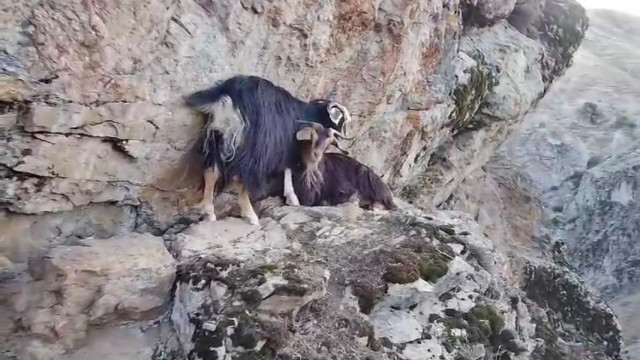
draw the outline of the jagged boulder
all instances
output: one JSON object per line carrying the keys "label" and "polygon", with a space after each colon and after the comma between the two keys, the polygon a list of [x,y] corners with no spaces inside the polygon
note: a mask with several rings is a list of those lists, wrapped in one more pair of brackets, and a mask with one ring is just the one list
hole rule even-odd
{"label": "jagged boulder", "polygon": [[458,212],[423,212],[399,200],[400,209],[388,212],[367,212],[350,203],[336,207],[288,207],[270,198],[258,204],[262,217],[258,228],[230,215],[215,222],[201,222],[165,234],[164,239],[147,234],[81,241],[53,248],[46,256],[30,260],[27,277],[6,282],[2,286],[3,313],[7,348],[38,359],[64,358],[79,359],[89,353],[101,357],[107,349],[98,345],[101,338],[120,344],[118,352],[107,355],[141,359],[270,359],[275,355],[283,359],[369,358],[444,359],[509,356],[513,359],[544,358],[569,354],[617,359],[620,348],[620,331],[615,315],[566,269],[540,261],[533,263],[519,257],[508,259],[473,220]]}
{"label": "jagged boulder", "polygon": [[[274,206],[265,208],[261,228],[255,228],[235,218],[222,219],[215,223],[200,223],[172,237],[171,247],[180,262],[171,317],[180,339],[184,356],[195,359],[228,358],[269,359],[276,354],[283,359],[369,358],[374,359],[452,359],[461,357],[506,356],[516,359],[566,353],[565,342],[582,342],[585,347],[570,347],[574,354],[599,354],[600,358],[617,358],[620,348],[619,326],[608,307],[594,298],[568,271],[543,263],[521,267],[522,261],[510,261],[500,253],[472,220],[457,212],[423,213],[404,204],[402,210],[381,214],[366,212],[349,204],[341,207],[298,208]],[[544,322],[539,315],[553,316],[553,323]],[[560,298],[552,301],[548,290]],[[562,309],[564,302],[575,304]]]}
{"label": "jagged boulder", "polygon": [[55,247],[45,256],[32,259],[29,264],[27,279],[17,279],[13,282],[4,282],[2,289],[2,302],[8,318],[3,327],[9,332],[23,332],[34,340],[35,347],[42,343],[61,349],[71,349],[86,337],[91,327],[130,321],[153,320],[166,311],[176,272],[176,263],[165,247],[162,239],[148,234],[132,234],[116,238],[81,241],[75,244]]}

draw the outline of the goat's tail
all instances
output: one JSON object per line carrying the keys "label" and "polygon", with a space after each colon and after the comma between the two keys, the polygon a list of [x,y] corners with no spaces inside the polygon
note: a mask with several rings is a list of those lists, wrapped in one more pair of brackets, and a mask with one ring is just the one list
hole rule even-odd
{"label": "goat's tail", "polygon": [[185,97],[184,99],[188,106],[195,109],[208,113],[210,109],[210,105],[216,103],[221,97],[225,95],[225,89],[223,83],[219,83],[212,86],[208,88],[203,90],[197,91]]}
{"label": "goat's tail", "polygon": [[378,202],[384,205],[389,210],[397,209],[393,199],[393,195],[389,188],[375,172],[370,168],[363,166],[360,170],[358,174],[357,182],[360,198],[369,200],[373,203]]}
{"label": "goat's tail", "polygon": [[229,95],[224,83],[213,86],[207,89],[195,92],[185,98],[186,103],[191,107],[203,112],[208,115],[206,125],[204,129],[205,137],[205,143],[204,151],[212,150],[207,143],[211,143],[214,133],[222,135],[215,143],[215,148],[218,152],[224,161],[231,161],[236,155],[237,151],[243,140],[248,125],[240,112]]}
{"label": "goat's tail", "polygon": [[226,164],[236,157],[238,149],[242,142],[247,127],[240,112],[229,95],[227,81],[216,84],[206,89],[195,92],[185,97],[185,101],[188,106],[205,114],[206,118],[205,124],[191,150],[200,154],[202,169],[217,167],[221,175],[220,179],[217,184],[221,187],[225,187],[228,182],[226,168]]}

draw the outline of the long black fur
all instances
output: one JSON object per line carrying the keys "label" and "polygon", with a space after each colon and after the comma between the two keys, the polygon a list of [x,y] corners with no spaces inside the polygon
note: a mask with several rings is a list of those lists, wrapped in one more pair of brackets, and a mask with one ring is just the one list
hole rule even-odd
{"label": "long black fur", "polygon": [[293,169],[293,186],[302,206],[338,205],[349,201],[353,195],[357,195],[362,207],[367,206],[377,202],[381,203],[388,209],[396,209],[391,191],[378,175],[369,167],[348,156],[337,153],[325,153],[322,159],[318,165],[318,169],[322,175],[322,180],[315,184],[309,184],[304,180],[303,173],[306,165],[302,162],[302,158],[299,158],[298,166]]}
{"label": "long black fur", "polygon": [[302,126],[296,121],[301,120],[319,123],[326,127],[336,128],[336,124],[332,122],[326,109],[328,99],[321,99],[310,102],[305,102],[295,97],[286,90],[265,79],[255,76],[240,75],[227,79],[207,89],[193,93],[186,98],[187,104],[197,109],[216,102],[226,95],[231,98],[233,105],[240,113],[245,123],[242,144],[236,148],[235,156],[229,161],[223,160],[220,155],[223,140],[222,133],[204,130],[198,143],[205,144],[207,148],[202,151],[206,154],[205,165],[209,166],[218,165],[221,172],[219,186],[224,187],[235,175],[239,177],[252,198],[256,198],[264,194],[264,186],[268,178],[283,171],[292,165],[293,155],[296,151],[295,133]]}

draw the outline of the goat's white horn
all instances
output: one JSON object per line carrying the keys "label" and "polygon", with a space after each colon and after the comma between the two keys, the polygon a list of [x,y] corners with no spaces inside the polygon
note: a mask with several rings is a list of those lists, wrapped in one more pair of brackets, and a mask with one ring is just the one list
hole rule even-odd
{"label": "goat's white horn", "polygon": [[334,107],[341,111],[342,114],[344,118],[344,123],[348,123],[351,122],[352,119],[349,112],[346,108],[346,107],[339,103],[334,101],[329,104],[329,108],[330,110],[333,106]]}

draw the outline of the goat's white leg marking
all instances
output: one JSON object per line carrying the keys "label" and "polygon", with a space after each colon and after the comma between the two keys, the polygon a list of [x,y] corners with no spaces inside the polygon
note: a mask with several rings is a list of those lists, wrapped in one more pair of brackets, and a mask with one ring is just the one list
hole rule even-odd
{"label": "goat's white leg marking", "polygon": [[286,198],[286,203],[291,206],[300,206],[299,200],[294,190],[292,180],[292,174],[291,169],[287,168],[284,173],[284,195]]}
{"label": "goat's white leg marking", "polygon": [[238,202],[241,209],[241,216],[249,221],[253,225],[259,225],[259,221],[258,217],[253,208],[250,201],[249,195],[243,185],[238,194]]}
{"label": "goat's white leg marking", "polygon": [[385,206],[382,203],[378,202],[374,202],[371,207],[371,210],[374,212],[386,212],[387,210]]}
{"label": "goat's white leg marking", "polygon": [[216,215],[215,215],[213,202],[215,186],[219,177],[219,172],[217,167],[209,168],[205,169],[204,174],[205,187],[202,200],[196,207],[201,210],[201,212],[207,216],[207,221],[216,221]]}

